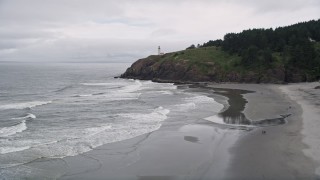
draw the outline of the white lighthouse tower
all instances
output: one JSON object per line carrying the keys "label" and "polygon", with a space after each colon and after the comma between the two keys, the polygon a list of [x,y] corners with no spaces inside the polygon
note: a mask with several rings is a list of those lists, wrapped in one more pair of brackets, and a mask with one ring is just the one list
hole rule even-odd
{"label": "white lighthouse tower", "polygon": [[165,53],[161,52],[161,48],[162,47],[158,46],[158,55],[165,55],[163,54]]}

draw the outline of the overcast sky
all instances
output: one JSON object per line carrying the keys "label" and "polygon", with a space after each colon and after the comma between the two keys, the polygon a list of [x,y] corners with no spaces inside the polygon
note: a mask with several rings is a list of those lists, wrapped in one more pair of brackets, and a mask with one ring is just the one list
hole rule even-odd
{"label": "overcast sky", "polygon": [[250,28],[265,28],[282,26],[304,21],[320,18],[320,0],[25,0],[24,0],[0,0],[0,61],[86,61],[90,62],[109,61],[133,61],[148,55],[157,53],[157,46],[161,45],[163,52],[169,52],[184,49],[192,44],[201,44],[209,40],[222,39],[224,34],[231,32],[238,32]]}

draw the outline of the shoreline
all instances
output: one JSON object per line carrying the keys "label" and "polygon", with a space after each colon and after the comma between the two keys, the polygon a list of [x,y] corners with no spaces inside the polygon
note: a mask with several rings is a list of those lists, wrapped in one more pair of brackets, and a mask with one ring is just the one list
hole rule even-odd
{"label": "shoreline", "polygon": [[[86,153],[84,153],[86,157],[90,157],[94,159],[99,159],[100,167],[95,171],[88,171],[83,174],[65,174],[61,179],[72,179],[81,177],[107,177],[111,179],[130,179],[145,180],[162,179],[166,180],[177,179],[210,179],[213,177],[223,180],[227,173],[228,166],[231,161],[231,155],[229,151],[239,138],[239,133],[245,132],[237,128],[220,127],[204,119],[197,119],[187,122],[179,120],[178,125],[174,122],[168,119],[163,123],[161,128],[153,132],[130,139],[122,141],[104,145]],[[209,93],[207,89],[196,86],[193,88],[188,87],[189,91],[201,93],[205,92],[206,95],[216,97],[221,95]],[[76,164],[79,162],[78,157],[68,157],[64,159],[70,167],[76,167]],[[115,161],[116,165],[112,165],[109,163],[114,157],[108,154],[117,154],[121,159],[125,159],[126,163],[121,163],[117,160]],[[123,149],[135,149],[127,153],[122,153]],[[220,100],[227,99],[224,95]],[[104,154],[107,149],[108,153]],[[118,149],[119,145],[122,148]],[[111,171],[106,169],[113,169]]]}
{"label": "shoreline", "polygon": [[[224,179],[316,179],[315,173],[316,165],[312,156],[307,156],[304,151],[309,148],[304,139],[305,134],[300,133],[303,128],[302,111],[299,105],[280,90],[281,85],[249,84],[220,84],[199,82],[201,83],[189,83],[185,84],[191,92],[205,93],[219,103],[224,105],[222,112],[227,111],[230,106],[227,97],[220,94],[213,94],[214,88],[220,88],[251,91],[241,95],[247,102],[242,113],[249,119],[253,121],[274,118],[279,118],[284,114],[293,114],[287,118],[287,124],[272,126],[258,127],[248,130],[220,126],[204,119],[198,119],[173,121],[168,118],[159,130],[130,139],[118,142],[103,145],[80,155],[58,159],[39,159],[25,166],[41,170],[39,177],[44,178],[52,174],[60,179],[113,179],[117,178],[142,180],[147,179],[209,179],[213,178]],[[261,134],[261,130],[266,130],[266,135]]]}

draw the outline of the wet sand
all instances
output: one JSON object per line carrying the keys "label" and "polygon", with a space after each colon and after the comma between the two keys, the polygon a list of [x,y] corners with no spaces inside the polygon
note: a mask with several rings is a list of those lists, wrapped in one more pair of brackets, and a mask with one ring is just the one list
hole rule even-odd
{"label": "wet sand", "polygon": [[[279,88],[288,87],[285,85],[256,85],[234,84],[225,84],[221,85],[213,85],[213,87],[236,88],[254,91],[256,92],[243,95],[248,101],[244,113],[249,119],[254,120],[269,118],[277,118],[281,115],[291,114],[286,118],[287,122],[285,125],[277,126],[262,127],[250,132],[239,139],[231,151],[232,155],[232,162],[230,165],[226,179],[317,179],[320,177],[314,174],[317,166],[316,162],[313,157],[308,156],[303,152],[310,147],[302,140],[306,137],[302,133],[304,120],[302,116],[303,110],[299,104],[288,96],[288,92],[284,92]],[[266,134],[262,134],[262,131],[266,131]],[[299,88],[301,85],[297,85]]]}
{"label": "wet sand", "polygon": [[[104,145],[86,153],[77,156],[60,159],[41,159],[28,164],[24,167],[37,170],[37,174],[29,177],[33,179],[55,178],[64,179],[186,179],[316,179],[315,171],[317,166],[316,162],[312,156],[307,156],[304,151],[310,147],[304,141],[305,135],[301,133],[303,128],[302,108],[284,92],[280,90],[278,85],[218,84],[211,84],[207,87],[195,86],[189,90],[203,92],[214,97],[217,101],[226,105],[223,113],[214,116],[220,117],[225,124],[219,124],[202,119],[172,121],[168,118],[161,128],[157,131],[128,140]],[[272,124],[248,128],[238,127],[240,121],[244,127],[271,119],[285,119],[287,124]],[[242,89],[228,91],[228,89]],[[289,113],[289,117],[283,118]],[[262,131],[267,131],[263,135]]]}

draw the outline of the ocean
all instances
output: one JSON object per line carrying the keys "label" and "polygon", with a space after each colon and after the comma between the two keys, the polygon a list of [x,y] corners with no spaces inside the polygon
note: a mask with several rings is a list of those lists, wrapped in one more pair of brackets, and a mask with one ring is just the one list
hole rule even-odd
{"label": "ocean", "polygon": [[[204,92],[191,90],[183,86],[178,86],[168,83],[156,83],[149,81],[145,81],[113,78],[124,72],[131,64],[123,63],[97,63],[93,64],[85,63],[0,63],[0,177],[5,177],[16,173],[20,166],[41,158],[63,158],[69,156],[75,156],[91,150],[97,147],[110,143],[118,142],[156,131],[167,124],[173,128],[175,124],[193,122],[216,114],[222,110],[223,105],[218,103]],[[18,172],[22,174],[26,172]]]}

